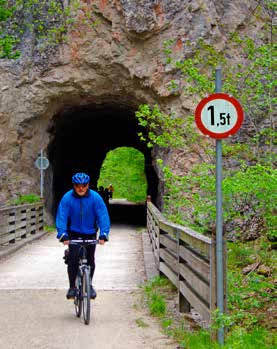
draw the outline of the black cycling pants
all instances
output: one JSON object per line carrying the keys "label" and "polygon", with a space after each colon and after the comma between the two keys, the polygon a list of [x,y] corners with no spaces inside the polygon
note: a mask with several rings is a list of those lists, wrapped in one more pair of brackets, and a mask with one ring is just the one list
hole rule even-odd
{"label": "black cycling pants", "polygon": [[[79,265],[79,258],[80,246],[76,245],[69,245],[68,266],[68,274],[70,287],[74,287]],[[87,261],[91,268],[90,275],[92,281],[95,269],[95,253],[96,245],[91,245],[87,247]],[[88,240],[96,239],[96,234],[82,234],[74,232],[70,232],[69,235],[69,239],[71,240],[80,238],[85,239],[90,239]]]}

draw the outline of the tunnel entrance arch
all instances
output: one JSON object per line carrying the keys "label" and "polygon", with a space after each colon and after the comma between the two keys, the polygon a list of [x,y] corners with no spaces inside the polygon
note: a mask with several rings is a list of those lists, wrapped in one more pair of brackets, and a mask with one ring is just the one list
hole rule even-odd
{"label": "tunnel entrance arch", "polygon": [[119,147],[132,147],[143,153],[145,158],[145,173],[147,181],[147,194],[151,196],[155,203],[158,187],[158,179],[152,163],[151,151],[145,144],[141,142],[138,136],[139,128],[135,115],[135,109],[128,106],[116,104],[103,103],[83,106],[79,106],[60,112],[53,117],[49,131],[51,140],[48,146],[47,151],[51,166],[51,171],[48,171],[46,181],[48,184],[45,190],[45,202],[47,208],[54,218],[59,201],[65,192],[72,188],[71,178],[74,173],[79,172],[85,172],[89,174],[91,178],[91,185],[92,189],[96,189],[101,167],[106,155],[109,151]]}

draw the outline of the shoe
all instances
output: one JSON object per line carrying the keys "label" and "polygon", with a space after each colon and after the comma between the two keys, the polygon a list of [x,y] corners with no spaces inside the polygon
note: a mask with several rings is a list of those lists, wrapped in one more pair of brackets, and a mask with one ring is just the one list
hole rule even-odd
{"label": "shoe", "polygon": [[67,300],[68,299],[74,299],[74,298],[76,294],[76,289],[75,287],[71,287],[71,289],[70,287],[66,295]]}
{"label": "shoe", "polygon": [[91,299],[95,299],[97,295],[97,294],[92,285],[90,285],[90,297]]}

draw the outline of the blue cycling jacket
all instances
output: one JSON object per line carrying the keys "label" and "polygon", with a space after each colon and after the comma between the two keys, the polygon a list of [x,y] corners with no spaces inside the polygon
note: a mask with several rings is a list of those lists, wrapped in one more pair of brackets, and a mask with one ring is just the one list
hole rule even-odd
{"label": "blue cycling jacket", "polygon": [[97,230],[97,225],[100,229],[100,237],[108,238],[110,227],[110,220],[106,206],[101,196],[96,192],[89,189],[85,196],[81,197],[76,194],[73,189],[72,189],[63,196],[59,204],[56,218],[57,238],[61,240],[68,237],[68,231],[87,234],[95,234]]}

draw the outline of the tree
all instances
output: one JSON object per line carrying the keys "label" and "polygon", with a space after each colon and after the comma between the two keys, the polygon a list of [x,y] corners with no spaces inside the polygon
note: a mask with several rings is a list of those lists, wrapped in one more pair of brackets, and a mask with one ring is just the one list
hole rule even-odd
{"label": "tree", "polygon": [[[221,64],[224,75],[222,92],[229,93],[240,100],[249,121],[252,126],[253,132],[245,134],[246,142],[241,143],[230,140],[224,142],[223,152],[226,163],[232,164],[226,172],[223,184],[225,221],[227,226],[235,221],[240,222],[237,227],[228,228],[241,230],[242,226],[251,226],[251,220],[259,218],[261,224],[256,228],[265,228],[271,238],[276,237],[273,219],[274,204],[273,189],[277,183],[273,149],[275,136],[273,117],[273,105],[277,102],[272,92],[277,83],[273,76],[274,54],[276,47],[272,38],[274,33],[273,18],[273,2],[269,1],[259,3],[251,15],[256,21],[263,15],[265,22],[263,29],[259,34],[259,38],[241,37],[237,32],[231,33],[224,47],[220,52],[212,45],[201,39],[194,45],[187,40],[186,45],[189,53],[182,61],[175,61],[172,56],[175,40],[171,39],[164,43],[165,64],[181,70],[183,92],[185,96],[198,102],[208,93],[214,93],[215,67]],[[186,176],[179,176],[173,173],[172,169],[164,166],[160,160],[159,163],[163,170],[166,190],[165,201],[165,214],[172,220],[178,223],[191,226],[198,230],[205,232],[214,232],[215,210],[215,182],[212,176],[214,172],[213,157],[213,151],[205,139],[195,132],[193,115],[184,116],[168,115],[161,112],[157,106],[141,105],[136,114],[140,125],[145,127],[146,133],[140,135],[142,140],[146,141],[149,146],[187,148],[197,150],[202,162],[191,169]],[[171,88],[175,91],[177,83],[172,79]]]}

